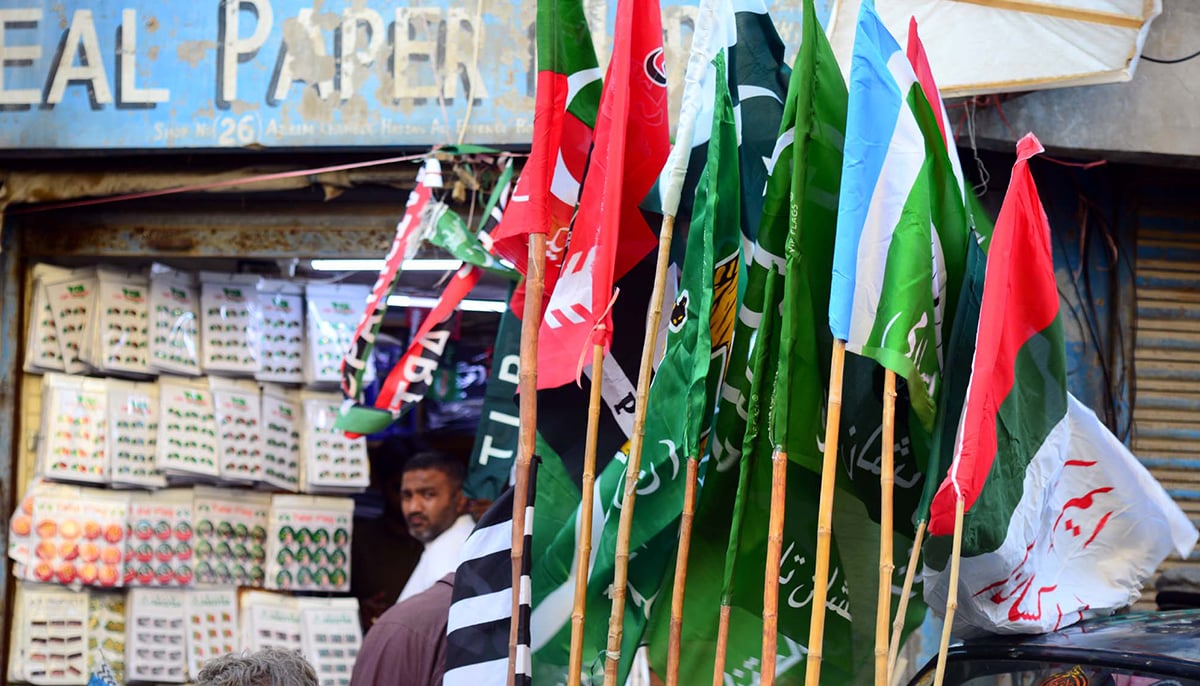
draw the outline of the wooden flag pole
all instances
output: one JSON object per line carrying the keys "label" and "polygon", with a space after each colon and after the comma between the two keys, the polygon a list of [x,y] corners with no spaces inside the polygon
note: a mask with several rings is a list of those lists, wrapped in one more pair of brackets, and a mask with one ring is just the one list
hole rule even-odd
{"label": "wooden flag pole", "polygon": [[888,657],[888,664],[889,686],[894,681],[902,630],[908,606],[908,601],[914,581],[927,524],[926,519],[918,521],[912,549],[907,567],[896,616],[893,625]]}
{"label": "wooden flag pole", "polygon": [[894,567],[893,556],[893,526],[894,444],[896,390],[896,373],[888,368],[885,374],[884,398],[882,424],[882,446],[880,479],[881,493],[879,578],[878,583],[875,647],[875,686],[890,686],[890,673],[888,667],[889,628],[892,579]]}
{"label": "wooden flag pole", "polygon": [[961,496],[956,500],[955,520],[952,547],[950,574],[945,614],[945,618],[938,655],[934,682],[934,686],[942,686],[944,680],[947,655],[953,625],[953,621],[958,602],[958,590],[961,556],[961,549],[965,503]]}
{"label": "wooden flag pole", "polygon": [[684,602],[692,528],[695,505],[695,493],[698,481],[698,472],[699,460],[694,457],[688,456],[685,490],[681,516],[679,540],[672,593],[667,666],[666,686],[679,686],[679,676]]}
{"label": "wooden flag pole", "polygon": [[660,233],[655,278],[647,314],[645,338],[638,375],[635,414],[616,544],[611,610],[606,655],[604,686],[617,686],[623,631],[630,540],[647,410],[647,400],[665,289],[675,218],[672,213],[664,216]]}
{"label": "wooden flag pole", "polygon": [[508,686],[514,686],[518,664],[518,633],[521,599],[521,582],[525,550],[526,511],[528,500],[530,467],[536,447],[537,387],[537,348],[543,300],[546,238],[544,234],[534,233],[529,236],[529,251],[520,348],[519,392],[519,440],[515,476],[512,522],[512,617],[510,622]]}
{"label": "wooden flag pole", "polygon": [[842,403],[842,389],[846,341],[838,339],[834,343],[831,361],[830,385],[827,406],[827,415],[820,495],[816,560],[813,584],[813,596],[805,682],[806,686],[819,686],[831,550],[833,500],[837,463],[837,454]]}
{"label": "wooden flag pole", "polygon": [[584,628],[586,612],[587,585],[590,566],[596,457],[601,407],[604,349],[602,345],[593,345],[593,354],[589,411],[581,489],[580,524],[578,540],[578,555],[576,569],[576,579],[570,648],[568,686],[580,686],[582,673]]}
{"label": "wooden flag pole", "polygon": [[763,597],[763,638],[760,677],[762,686],[774,686],[775,680],[777,651],[779,571],[782,552],[786,501],[787,463],[787,452],[777,447],[772,456],[772,484]]}
{"label": "wooden flag pole", "polygon": [[724,673],[728,650],[728,643],[731,608],[729,605],[721,605],[720,610],[713,680],[713,686],[724,686]]}

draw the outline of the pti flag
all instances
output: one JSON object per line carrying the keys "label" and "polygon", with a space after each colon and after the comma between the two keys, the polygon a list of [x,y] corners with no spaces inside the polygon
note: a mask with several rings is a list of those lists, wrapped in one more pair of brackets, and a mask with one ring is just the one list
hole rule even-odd
{"label": "pti flag", "polygon": [[990,245],[970,380],[961,419],[941,430],[956,432],[953,463],[933,500],[930,512],[925,597],[934,610],[944,609],[948,587],[946,556],[958,501],[965,509],[956,629],[962,632],[977,630],[1014,633],[1045,633],[1089,616],[1108,613],[1137,599],[1143,582],[1172,550],[1186,556],[1198,539],[1195,528],[1166,492],[1088,408],[1068,394],[1066,387],[1066,351],[1050,243],[1050,228],[1029,169],[1029,159],[1043,150],[1032,133],[1020,141],[1010,184]]}
{"label": "pti flag", "polygon": [[[592,143],[601,91],[601,74],[581,0],[538,0],[536,21],[537,75],[533,138],[530,155],[513,192],[503,220],[491,235],[493,252],[515,264],[522,274],[527,273],[528,235],[533,233],[547,234],[547,243],[544,291],[546,298],[553,292],[567,244],[568,227],[579,199],[579,192]],[[514,312],[522,314],[523,284],[513,302]]]}
{"label": "pti flag", "polygon": [[569,245],[560,276],[546,306],[539,336],[538,388],[553,388],[575,381],[593,343],[608,349],[612,338],[611,303],[614,297],[613,284],[656,247],[657,241],[638,205],[653,185],[669,152],[666,81],[663,59],[661,12],[657,0],[622,0],[618,3],[613,52],[602,94],[593,147],[581,194],[579,211],[572,225]]}

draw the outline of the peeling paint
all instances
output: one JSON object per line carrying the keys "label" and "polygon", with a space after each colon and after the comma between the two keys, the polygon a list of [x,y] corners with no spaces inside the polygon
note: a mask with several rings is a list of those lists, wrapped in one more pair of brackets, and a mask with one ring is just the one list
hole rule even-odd
{"label": "peeling paint", "polygon": [[66,30],[69,26],[69,20],[66,9],[63,3],[56,3],[50,6],[50,11],[54,13],[58,16],[58,25],[60,30]]}
{"label": "peeling paint", "polygon": [[182,41],[177,48],[177,55],[180,60],[189,64],[194,68],[207,59],[206,53],[210,50],[216,51],[217,45],[215,41],[209,40]]}
{"label": "peeling paint", "polygon": [[238,100],[230,103],[230,107],[231,111],[236,114],[243,114],[249,111],[259,110],[260,104],[256,102],[252,103],[241,100]]}
{"label": "peeling paint", "polygon": [[153,46],[148,49],[147,54],[150,61],[157,61],[160,49],[159,46]]}
{"label": "peeling paint", "polygon": [[160,25],[158,20],[155,16],[151,15],[146,18],[145,25],[146,30],[150,33],[154,33],[159,29]]}

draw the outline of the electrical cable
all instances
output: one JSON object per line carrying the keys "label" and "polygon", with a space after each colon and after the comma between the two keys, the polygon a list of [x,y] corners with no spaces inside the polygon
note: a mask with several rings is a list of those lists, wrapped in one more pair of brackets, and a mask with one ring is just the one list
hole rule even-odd
{"label": "electrical cable", "polygon": [[1155,58],[1143,54],[1140,59],[1150,62],[1158,64],[1170,65],[1182,63],[1200,57],[1200,50],[1199,50],[1191,54],[1180,58],[1171,59]]}

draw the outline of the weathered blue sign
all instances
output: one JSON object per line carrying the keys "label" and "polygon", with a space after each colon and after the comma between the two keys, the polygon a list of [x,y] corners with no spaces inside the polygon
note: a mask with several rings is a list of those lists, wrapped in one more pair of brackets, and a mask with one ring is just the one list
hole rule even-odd
{"label": "weathered blue sign", "polygon": [[[427,145],[459,141],[484,144],[528,143],[532,132],[535,2],[514,0],[432,0],[418,5],[395,1],[341,0],[307,3],[300,0],[223,0],[162,2],[158,0],[5,0],[0,7],[0,149],[123,149]],[[681,83],[696,6],[663,0],[668,63],[672,85]],[[800,3],[779,0],[772,15],[793,54],[799,34]],[[593,26],[611,25],[616,0],[587,0]],[[608,33],[596,31],[600,51],[607,50]]]}

